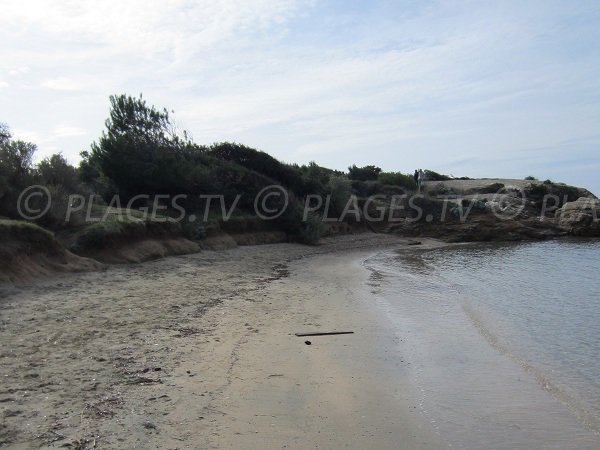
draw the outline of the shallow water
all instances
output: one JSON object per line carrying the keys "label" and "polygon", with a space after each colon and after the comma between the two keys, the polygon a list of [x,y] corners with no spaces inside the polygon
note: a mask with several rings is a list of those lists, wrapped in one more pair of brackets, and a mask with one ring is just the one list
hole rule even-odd
{"label": "shallow water", "polygon": [[519,244],[471,245],[444,249],[382,252],[364,262],[372,273],[369,283],[378,308],[393,325],[399,340],[398,355],[409,369],[409,377],[415,388],[419,411],[452,448],[600,448],[600,251],[600,241],[571,240]]}

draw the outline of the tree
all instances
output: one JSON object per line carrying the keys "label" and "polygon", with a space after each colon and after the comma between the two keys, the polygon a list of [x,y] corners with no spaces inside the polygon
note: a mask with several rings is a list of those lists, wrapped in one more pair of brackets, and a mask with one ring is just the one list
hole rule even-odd
{"label": "tree", "polygon": [[21,190],[31,184],[33,180],[32,163],[34,154],[37,149],[35,144],[19,140],[12,140],[12,136],[7,126],[3,124],[0,127],[0,133],[2,136],[0,139],[0,214],[11,216],[16,215],[16,201]]}
{"label": "tree", "polygon": [[4,143],[10,140],[12,136],[12,135],[8,126],[9,125],[3,124],[5,123],[0,123],[0,144]]}
{"label": "tree", "polygon": [[111,108],[109,118],[105,121],[106,128],[98,142],[92,144],[91,152],[83,165],[87,170],[97,166],[114,184],[120,193],[129,198],[138,194],[153,194],[160,193],[167,194],[184,191],[192,168],[189,160],[198,152],[198,147],[193,144],[185,131],[180,133],[173,124],[166,109],[160,110],[146,104],[145,100],[125,95],[110,96]]}
{"label": "tree", "polygon": [[58,186],[62,186],[67,189],[74,192],[80,185],[77,169],[69,164],[65,158],[60,153],[44,159],[38,163],[36,170],[41,184]]}
{"label": "tree", "polygon": [[20,177],[28,173],[31,168],[34,153],[37,151],[37,146],[31,143],[19,140],[9,141],[0,144],[0,165],[5,173],[9,173],[14,177]]}
{"label": "tree", "polygon": [[219,159],[232,162],[259,173],[276,181],[288,187],[301,195],[307,194],[304,181],[301,171],[297,167],[291,166],[281,162],[267,153],[240,144],[227,142],[213,144],[208,150],[209,154]]}

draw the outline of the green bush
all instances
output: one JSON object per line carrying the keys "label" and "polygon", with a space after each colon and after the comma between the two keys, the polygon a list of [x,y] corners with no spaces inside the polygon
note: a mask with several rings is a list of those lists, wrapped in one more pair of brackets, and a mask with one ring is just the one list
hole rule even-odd
{"label": "green bush", "polygon": [[383,185],[398,186],[413,190],[417,187],[413,176],[399,172],[381,172],[378,177],[378,182]]}
{"label": "green bush", "polygon": [[425,180],[428,181],[447,181],[452,179],[451,177],[446,175],[440,174],[432,170],[425,170]]}
{"label": "green bush", "polygon": [[303,220],[304,212],[304,208],[293,198],[285,213],[277,220],[279,226],[286,231],[290,239],[293,241],[309,245],[316,244],[324,232],[324,226],[321,218],[312,212],[307,215],[307,220]]}
{"label": "green bush", "polygon": [[427,193],[431,196],[451,195],[455,194],[452,190],[441,182],[430,188],[428,189]]}
{"label": "green bush", "polygon": [[478,189],[476,189],[477,193],[485,194],[490,193],[497,193],[506,187],[503,183],[494,183],[489,185],[488,185]]}
{"label": "green bush", "polygon": [[581,191],[579,188],[560,183],[552,183],[550,186],[549,192],[554,195],[558,196],[560,199],[560,205],[564,204],[564,202],[570,202],[575,201],[581,196]]}
{"label": "green bush", "polygon": [[101,248],[117,242],[124,242],[132,238],[139,239],[145,236],[145,228],[142,222],[123,222],[115,220],[110,220],[90,224],[78,235],[75,247],[79,250],[91,248]]}
{"label": "green bush", "polygon": [[541,201],[545,195],[549,194],[550,189],[546,184],[533,183],[525,188],[525,193],[528,198],[534,201]]}
{"label": "green bush", "polygon": [[89,224],[82,230],[78,234],[73,248],[79,251],[92,248],[102,248],[121,243],[138,241],[145,238],[175,237],[183,235],[183,230],[180,224],[171,220],[150,221],[125,219],[121,220],[114,218]]}
{"label": "green bush", "polygon": [[16,240],[27,242],[45,248],[53,248],[56,244],[52,233],[32,223],[23,221],[14,220],[0,219],[0,242],[10,242]]}
{"label": "green bush", "polygon": [[327,183],[327,194],[331,197],[329,212],[330,217],[340,217],[352,194],[351,182],[344,176],[332,176]]}
{"label": "green bush", "polygon": [[216,158],[234,163],[263,175],[277,182],[301,195],[307,194],[305,184],[300,169],[283,163],[266,153],[237,143],[224,142],[211,145],[207,153]]}
{"label": "green bush", "polygon": [[354,180],[351,182],[352,190],[353,194],[359,197],[367,197],[381,193],[383,190],[383,186],[377,181],[364,181]]}
{"label": "green bush", "polygon": [[329,191],[327,186],[331,178],[336,177],[347,179],[347,177],[343,172],[326,168],[318,165],[316,162],[312,161],[307,165],[298,166],[298,169],[302,174],[304,180],[305,190],[305,194],[319,195],[326,195]]}
{"label": "green bush", "polygon": [[548,184],[544,183],[533,183],[525,188],[525,192],[526,198],[533,201],[537,208],[541,206],[546,195],[552,195],[558,197],[559,201],[557,206],[560,207],[565,203],[577,200],[581,195],[581,191],[576,187],[558,183],[552,183]]}
{"label": "green bush", "polygon": [[348,167],[348,176],[351,180],[362,181],[375,181],[378,177],[382,170],[382,169],[373,165],[369,165],[362,167],[358,167],[355,165]]}

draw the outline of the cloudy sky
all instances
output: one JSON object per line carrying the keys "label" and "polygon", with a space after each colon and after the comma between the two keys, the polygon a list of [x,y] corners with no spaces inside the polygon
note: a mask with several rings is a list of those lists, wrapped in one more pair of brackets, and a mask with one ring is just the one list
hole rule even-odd
{"label": "cloudy sky", "polygon": [[586,186],[600,193],[600,2],[539,0],[457,1],[397,0],[393,1],[313,0],[168,0],[64,1],[3,0],[0,38],[0,121],[10,125],[15,136],[39,144],[39,158],[59,151],[75,164],[79,153],[101,134],[108,111],[110,93],[143,94],[149,103],[174,110],[177,123],[191,132],[196,142],[237,141],[266,151],[285,161],[303,163],[314,160],[323,165],[344,170],[348,165],[376,163],[386,170],[412,172],[417,166],[460,176],[523,178],[526,174]]}

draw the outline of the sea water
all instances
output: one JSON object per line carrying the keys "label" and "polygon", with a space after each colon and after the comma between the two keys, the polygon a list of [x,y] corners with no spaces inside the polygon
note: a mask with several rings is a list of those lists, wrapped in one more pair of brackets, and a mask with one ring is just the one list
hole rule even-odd
{"label": "sea water", "polygon": [[451,448],[600,448],[600,267],[600,240],[563,240],[531,243],[463,245],[437,249],[391,250],[378,253],[363,262],[371,271],[369,287],[373,294],[370,298],[391,325],[397,337],[396,362],[413,385],[417,409]]}

